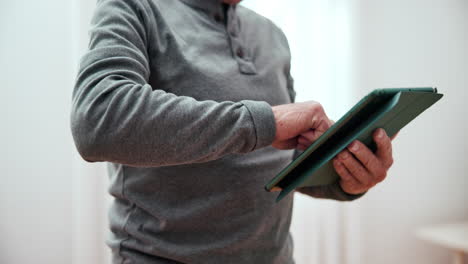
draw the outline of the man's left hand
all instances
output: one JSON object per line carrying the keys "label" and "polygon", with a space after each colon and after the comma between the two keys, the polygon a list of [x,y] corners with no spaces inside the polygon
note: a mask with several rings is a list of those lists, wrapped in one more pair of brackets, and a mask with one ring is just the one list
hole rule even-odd
{"label": "man's left hand", "polygon": [[375,154],[361,142],[356,140],[352,142],[349,146],[334,158],[333,163],[334,167],[340,178],[340,186],[346,193],[353,194],[360,194],[365,192],[386,178],[387,172],[393,163],[391,139],[387,135],[384,129],[378,129],[372,134],[377,147]]}

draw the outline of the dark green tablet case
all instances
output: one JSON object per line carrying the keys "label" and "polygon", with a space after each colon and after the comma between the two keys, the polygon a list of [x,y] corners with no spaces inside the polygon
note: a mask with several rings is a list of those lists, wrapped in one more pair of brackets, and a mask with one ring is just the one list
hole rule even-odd
{"label": "dark green tablet case", "polygon": [[358,139],[374,151],[376,147],[372,137],[373,131],[378,128],[384,128],[388,136],[392,136],[428,108],[440,99],[444,95],[437,93],[437,88],[393,88],[389,89],[377,89],[367,95],[310,146],[288,165],[264,187],[268,191],[281,189],[277,202],[298,187],[328,185],[338,180],[339,176],[335,171],[331,160],[354,140]]}

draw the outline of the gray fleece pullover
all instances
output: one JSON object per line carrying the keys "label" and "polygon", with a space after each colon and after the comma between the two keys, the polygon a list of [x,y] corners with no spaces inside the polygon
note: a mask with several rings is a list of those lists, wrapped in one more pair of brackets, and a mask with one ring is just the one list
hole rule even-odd
{"label": "gray fleece pullover", "polygon": [[[111,232],[107,243],[113,251],[113,263],[204,263],[248,263],[283,264],[294,263],[292,256],[292,239],[289,233],[293,200],[293,194],[275,204],[276,194],[265,192],[262,186],[292,160],[292,151],[280,151],[269,146],[275,137],[275,123],[271,106],[288,103],[295,99],[290,72],[290,54],[286,38],[280,30],[268,20],[241,6],[222,5],[219,0],[100,0],[97,5],[92,23],[89,51],[83,56],[73,95],[71,126],[77,149],[85,160],[92,162],[109,161],[110,193],[114,198],[109,214]],[[357,198],[344,193],[336,183],[328,186],[298,190],[314,197],[347,200]]]}

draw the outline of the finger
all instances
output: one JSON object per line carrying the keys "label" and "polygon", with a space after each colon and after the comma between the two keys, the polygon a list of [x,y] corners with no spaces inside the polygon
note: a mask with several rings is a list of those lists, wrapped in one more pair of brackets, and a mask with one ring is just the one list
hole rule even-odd
{"label": "finger", "polygon": [[277,192],[282,191],[282,188],[277,186],[273,187],[270,191],[271,192]]}
{"label": "finger", "polygon": [[392,149],[392,145],[391,140],[387,135],[384,130],[380,128],[381,129],[377,129],[374,133],[374,140],[377,146],[376,156],[378,157],[378,158],[386,168],[388,168],[393,164]]}
{"label": "finger", "polygon": [[301,134],[301,137],[308,141],[308,142],[312,142],[315,141],[316,138],[318,138],[317,133],[315,130],[310,130],[306,132]]}
{"label": "finger", "polygon": [[313,129],[316,129],[322,126],[328,126],[328,120],[329,120],[322,105],[321,105],[318,103],[314,103],[313,108],[313,112],[314,112],[311,119],[310,120],[309,127]]}
{"label": "finger", "polygon": [[298,145],[297,138],[294,138],[290,139],[273,143],[272,146],[278,149],[282,150],[293,149],[297,147]]}
{"label": "finger", "polygon": [[306,145],[298,144],[297,149],[298,149],[303,151],[307,149],[309,147]]}
{"label": "finger", "polygon": [[330,128],[332,124],[331,125],[329,118],[328,120],[327,116],[324,116],[318,127],[314,130],[317,131],[318,131],[320,135],[318,136],[321,136],[324,132]]}
{"label": "finger", "polygon": [[303,137],[309,141],[311,143],[315,141],[330,127],[328,123],[327,125],[327,121],[323,120],[323,122],[316,128],[308,131],[301,134],[301,137]]}
{"label": "finger", "polygon": [[357,193],[361,193],[363,189],[361,184],[355,179],[342,163],[336,159],[334,161],[334,166],[335,170],[340,177],[340,179],[339,183],[342,189],[349,193],[355,193],[357,190]]}
{"label": "finger", "polygon": [[[357,140],[355,140],[348,146],[348,150],[353,154],[371,175],[384,175],[385,173],[383,166],[381,162],[371,150],[361,142]],[[378,181],[382,181],[384,179],[377,179]]]}
{"label": "finger", "polygon": [[298,140],[298,144],[307,146],[311,144],[311,141],[306,138],[303,136],[299,136]]}
{"label": "finger", "polygon": [[354,178],[356,178],[362,185],[369,186],[371,185],[373,181],[371,176],[369,173],[363,166],[348,150],[343,150],[338,156],[339,160],[348,170]]}
{"label": "finger", "polygon": [[354,178],[345,166],[338,160],[340,159],[335,158],[333,161],[333,165],[338,175],[340,176],[341,180],[349,184],[354,186],[358,186],[360,185],[358,181]]}

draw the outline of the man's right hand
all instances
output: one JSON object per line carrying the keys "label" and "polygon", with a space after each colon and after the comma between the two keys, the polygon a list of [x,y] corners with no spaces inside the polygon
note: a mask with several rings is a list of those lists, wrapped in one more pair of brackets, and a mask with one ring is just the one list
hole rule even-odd
{"label": "man's right hand", "polygon": [[276,123],[276,136],[272,146],[278,149],[292,149],[296,148],[300,149],[304,149],[319,137],[330,127],[332,123],[326,115],[322,106],[317,102],[309,101],[305,102],[280,105],[272,107]]}

